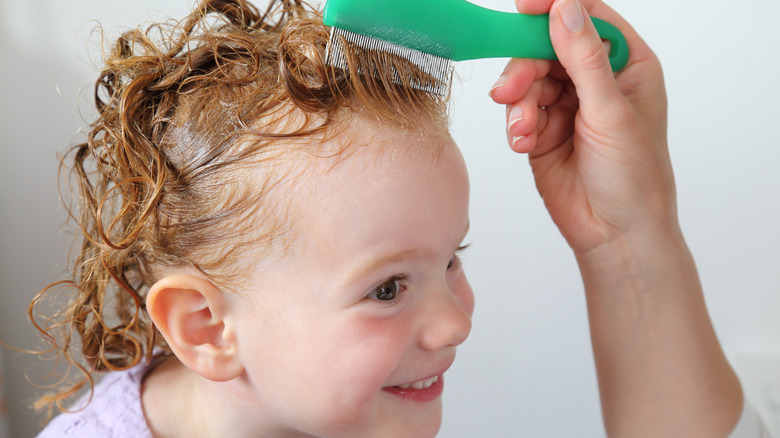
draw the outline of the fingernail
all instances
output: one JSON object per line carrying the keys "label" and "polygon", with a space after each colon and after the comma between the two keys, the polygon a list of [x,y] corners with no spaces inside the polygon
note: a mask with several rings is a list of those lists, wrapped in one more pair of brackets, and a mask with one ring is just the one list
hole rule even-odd
{"label": "fingernail", "polygon": [[584,26],[584,16],[580,4],[578,0],[563,0],[558,8],[559,14],[564,25],[570,32],[578,32]]}
{"label": "fingernail", "polygon": [[490,89],[488,94],[491,98],[494,90],[501,87],[506,84],[507,80],[506,76],[502,74],[495,83]]}
{"label": "fingernail", "polygon": [[509,117],[507,124],[508,130],[516,123],[524,119],[524,114],[522,109],[519,105],[512,108],[510,112]]}
{"label": "fingernail", "polygon": [[525,136],[513,136],[512,139],[512,145],[514,148],[514,146],[525,138]]}

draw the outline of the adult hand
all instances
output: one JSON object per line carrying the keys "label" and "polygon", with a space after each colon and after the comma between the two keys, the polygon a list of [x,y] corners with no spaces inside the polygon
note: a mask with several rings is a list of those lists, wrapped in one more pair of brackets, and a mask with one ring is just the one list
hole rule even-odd
{"label": "adult hand", "polygon": [[[550,13],[550,35],[560,62],[523,59],[512,59],[490,93],[494,101],[507,106],[507,133],[510,145],[515,152],[528,153],[538,189],[555,223],[576,253],[583,253],[645,226],[661,224],[673,228],[677,225],[674,182],[667,149],[666,126],[666,101],[662,70],[656,56],[625,20],[599,0],[548,0],[517,0],[518,11],[529,14]],[[611,23],[622,31],[629,45],[630,57],[627,66],[615,75],[610,68],[607,51],[588,16],[593,15]]]}

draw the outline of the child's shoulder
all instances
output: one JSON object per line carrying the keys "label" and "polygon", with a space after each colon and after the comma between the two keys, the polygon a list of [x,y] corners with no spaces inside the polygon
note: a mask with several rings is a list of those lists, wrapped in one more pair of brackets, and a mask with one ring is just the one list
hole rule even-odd
{"label": "child's shoulder", "polygon": [[[122,437],[153,438],[144,416],[141,398],[141,386],[143,378],[151,367],[145,363],[127,370],[112,372],[106,375],[94,388],[94,395],[85,408],[75,412],[63,413],[54,418],[38,436],[38,438],[71,437],[99,437],[103,438]],[[89,393],[73,405],[75,410],[87,403]]]}

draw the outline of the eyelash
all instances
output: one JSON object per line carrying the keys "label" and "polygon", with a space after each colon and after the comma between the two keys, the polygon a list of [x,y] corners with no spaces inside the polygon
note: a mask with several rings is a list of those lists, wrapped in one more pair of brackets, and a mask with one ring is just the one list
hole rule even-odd
{"label": "eyelash", "polygon": [[[371,292],[364,298],[367,300],[372,300],[384,303],[390,303],[396,300],[399,294],[403,292],[406,288],[403,282],[407,279],[407,275],[394,275],[373,288]],[[461,263],[459,255],[471,245],[467,244],[458,247],[448,263],[447,268],[448,271],[455,267],[459,267]],[[382,291],[386,285],[390,285],[391,284],[397,289],[392,293],[392,297],[388,299],[379,298],[379,294],[386,293]]]}
{"label": "eyelash", "polygon": [[447,270],[449,270],[460,265],[461,260],[459,256],[462,252],[466,250],[470,245],[471,244],[460,245],[456,250],[453,256],[450,260],[447,266]]}

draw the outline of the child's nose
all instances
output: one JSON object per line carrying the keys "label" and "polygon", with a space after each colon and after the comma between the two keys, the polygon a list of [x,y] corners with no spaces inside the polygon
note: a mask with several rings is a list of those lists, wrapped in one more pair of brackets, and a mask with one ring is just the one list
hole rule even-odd
{"label": "child's nose", "polygon": [[446,284],[439,289],[431,292],[426,313],[423,317],[423,324],[420,339],[420,347],[427,350],[432,350],[459,345],[468,337],[471,327],[471,315],[473,311],[473,294],[465,278],[462,284],[457,284],[453,290]]}

